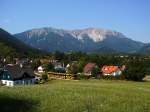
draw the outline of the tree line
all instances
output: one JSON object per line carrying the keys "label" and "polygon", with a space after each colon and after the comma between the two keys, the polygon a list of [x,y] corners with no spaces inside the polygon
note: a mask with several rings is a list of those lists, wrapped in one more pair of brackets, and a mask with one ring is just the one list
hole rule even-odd
{"label": "tree line", "polygon": [[[85,65],[90,62],[95,63],[96,63],[96,65],[100,68],[94,69],[93,73],[93,77],[98,71],[99,70],[100,72],[100,69],[98,69],[101,68],[105,65],[124,66],[122,65],[126,66],[125,72],[124,70],[123,72],[124,78],[128,80],[141,81],[145,76],[146,75],[150,75],[150,56],[145,55],[133,54],[104,54],[92,53],[74,52],[66,53],[55,51],[57,52],[51,53],[43,57],[39,57],[41,58],[45,58],[53,60],[58,60],[66,65],[69,63],[75,62],[74,63],[70,69],[70,71],[69,72],[73,74],[82,73]],[[47,68],[47,70],[52,70],[52,65],[48,64],[50,65],[45,65]],[[35,63],[33,63],[36,69],[36,64],[40,65],[40,63],[41,62],[37,61],[39,59],[36,59]]]}

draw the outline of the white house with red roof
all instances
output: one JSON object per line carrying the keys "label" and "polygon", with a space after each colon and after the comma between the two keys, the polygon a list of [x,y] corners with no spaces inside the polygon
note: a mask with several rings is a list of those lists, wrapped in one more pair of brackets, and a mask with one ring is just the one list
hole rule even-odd
{"label": "white house with red roof", "polygon": [[117,66],[103,66],[102,69],[102,74],[105,76],[110,76],[108,75],[113,76],[118,76],[122,74],[122,68],[121,68]]}

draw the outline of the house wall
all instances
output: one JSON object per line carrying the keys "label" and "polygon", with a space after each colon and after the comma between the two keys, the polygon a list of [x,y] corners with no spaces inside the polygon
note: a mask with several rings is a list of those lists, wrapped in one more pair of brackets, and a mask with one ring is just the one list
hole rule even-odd
{"label": "house wall", "polygon": [[83,74],[89,76],[93,74],[90,72],[86,73]]}
{"label": "house wall", "polygon": [[3,82],[1,83],[7,86],[21,85],[30,85],[35,83],[35,79],[33,78],[34,79],[24,80],[18,80],[14,81],[8,80],[0,80]]}
{"label": "house wall", "polygon": [[39,66],[41,67],[38,67],[38,71],[39,73],[43,73],[44,71],[43,67]]}
{"label": "house wall", "polygon": [[41,70],[38,70],[39,73],[43,73],[45,71]]}
{"label": "house wall", "polygon": [[105,76],[111,75],[109,74],[103,73],[104,77]]}
{"label": "house wall", "polygon": [[14,85],[30,85],[35,83],[35,79],[33,78],[34,79],[24,80],[18,80],[14,81]]}
{"label": "house wall", "polygon": [[104,76],[110,76],[108,75],[114,76],[118,76],[122,74],[122,71],[119,70],[110,74],[103,73]]}
{"label": "house wall", "polygon": [[118,76],[122,74],[122,71],[118,70],[119,71],[114,72],[114,76]]}
{"label": "house wall", "polygon": [[14,81],[8,80],[1,80],[2,84],[5,84],[7,86],[14,86]]}

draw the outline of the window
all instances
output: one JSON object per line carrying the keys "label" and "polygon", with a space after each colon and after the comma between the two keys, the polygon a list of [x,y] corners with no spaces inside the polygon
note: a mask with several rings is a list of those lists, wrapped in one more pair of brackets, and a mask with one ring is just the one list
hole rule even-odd
{"label": "window", "polygon": [[10,78],[9,74],[8,76],[7,76],[9,80]]}

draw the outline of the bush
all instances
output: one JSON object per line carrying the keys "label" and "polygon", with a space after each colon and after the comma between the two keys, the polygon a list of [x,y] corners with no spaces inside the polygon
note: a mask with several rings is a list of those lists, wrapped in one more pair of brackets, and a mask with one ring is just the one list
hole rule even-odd
{"label": "bush", "polygon": [[141,62],[138,60],[133,60],[135,61],[130,61],[127,65],[125,71],[124,70],[123,74],[125,77],[125,79],[129,80],[138,81],[142,81],[145,76],[146,72],[146,71],[145,67],[146,69],[144,62],[141,61]]}
{"label": "bush", "polygon": [[63,69],[55,69],[54,72],[62,73],[66,73],[67,72]]}
{"label": "bush", "polygon": [[99,67],[94,67],[92,71],[92,76],[96,78],[98,75],[99,73],[100,75],[100,71]]}
{"label": "bush", "polygon": [[143,69],[138,67],[131,67],[133,68],[129,68],[123,72],[123,73],[125,77],[125,79],[129,80],[138,81],[142,81],[145,76],[145,73]]}
{"label": "bush", "polygon": [[87,75],[81,74],[82,75],[77,74],[75,76],[74,74],[74,79],[77,80],[88,79],[92,77]]}
{"label": "bush", "polygon": [[43,73],[42,76],[42,80],[46,81],[48,78],[47,73]]}
{"label": "bush", "polygon": [[54,71],[54,67],[52,63],[48,63],[50,64],[44,64],[43,67],[46,72],[50,71]]}
{"label": "bush", "polygon": [[102,79],[111,80],[121,80],[125,79],[124,76],[125,75],[113,76],[109,75],[107,76],[101,76]]}

